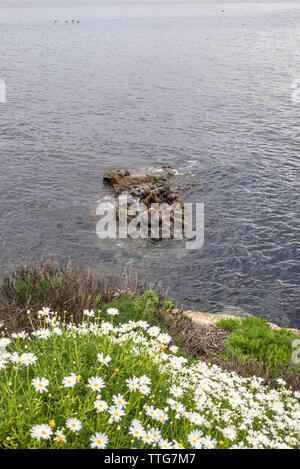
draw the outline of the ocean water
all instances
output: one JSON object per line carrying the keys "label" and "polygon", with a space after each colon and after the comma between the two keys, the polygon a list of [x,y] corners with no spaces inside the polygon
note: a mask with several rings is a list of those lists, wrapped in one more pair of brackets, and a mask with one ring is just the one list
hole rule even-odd
{"label": "ocean water", "polygon": [[[158,288],[163,288],[178,305],[203,311],[249,313],[263,316],[283,326],[300,327],[299,285],[300,281],[300,104],[292,101],[292,82],[300,77],[300,3],[278,2],[126,2],[23,0],[0,0],[0,79],[6,82],[7,102],[0,105],[0,278],[4,277],[24,257],[51,254],[62,260],[72,259],[83,267],[91,266],[100,271],[117,272],[125,266]],[[186,201],[205,204],[205,243],[201,250],[187,250],[181,241],[164,241],[160,243],[117,240],[101,241],[96,235],[95,206],[100,198],[111,193],[102,183],[103,171],[123,167],[132,168],[161,163],[172,164],[179,171],[178,180],[181,194]]]}

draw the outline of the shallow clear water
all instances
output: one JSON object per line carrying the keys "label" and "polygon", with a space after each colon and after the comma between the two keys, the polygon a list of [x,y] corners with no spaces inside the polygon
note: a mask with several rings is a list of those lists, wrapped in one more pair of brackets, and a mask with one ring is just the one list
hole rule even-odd
{"label": "shallow clear water", "polygon": [[[1,248],[0,271],[1,278],[24,256],[38,257],[49,253],[64,259],[71,258],[81,265],[109,271],[122,268],[125,264],[155,285],[170,289],[169,294],[180,304],[197,310],[250,312],[264,316],[282,325],[300,327],[299,285],[300,205],[299,197],[300,181],[300,105],[291,101],[291,82],[300,76],[300,4],[284,2],[270,3],[195,3],[151,2],[139,4],[123,2],[2,0],[0,4],[0,76],[7,84],[7,104],[0,104],[0,244]],[[205,246],[199,251],[186,250],[181,242],[100,242],[95,233],[96,220],[93,214],[97,200],[111,191],[101,183],[103,172],[108,169],[142,166],[162,162],[171,164],[180,170],[179,180],[185,200],[205,203]]]}

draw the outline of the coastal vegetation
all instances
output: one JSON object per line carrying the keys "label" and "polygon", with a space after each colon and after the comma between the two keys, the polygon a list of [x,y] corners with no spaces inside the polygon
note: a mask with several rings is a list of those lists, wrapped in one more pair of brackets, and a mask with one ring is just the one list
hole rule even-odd
{"label": "coastal vegetation", "polygon": [[[293,348],[293,343],[297,338],[296,334],[286,329],[282,328],[278,330],[272,330],[270,324],[264,319],[250,315],[244,318],[228,319],[220,319],[216,325],[231,332],[224,342],[226,352],[241,358],[246,361],[249,356],[254,358],[257,362],[266,364],[272,371],[274,375],[280,375],[280,371],[278,371],[278,365],[281,365],[291,370],[298,367],[291,363],[291,356]],[[300,371],[300,366],[297,370]]]}
{"label": "coastal vegetation", "polygon": [[299,448],[300,401],[299,366],[291,363],[293,333],[285,330],[273,331],[265,320],[252,317],[222,320],[215,326],[201,327],[191,323],[191,319],[182,311],[174,308],[171,302],[124,274],[111,278],[92,272],[83,273],[69,264],[61,267],[51,259],[36,265],[31,263],[18,267],[0,286],[0,319],[1,323],[0,354],[0,448],[214,448]]}

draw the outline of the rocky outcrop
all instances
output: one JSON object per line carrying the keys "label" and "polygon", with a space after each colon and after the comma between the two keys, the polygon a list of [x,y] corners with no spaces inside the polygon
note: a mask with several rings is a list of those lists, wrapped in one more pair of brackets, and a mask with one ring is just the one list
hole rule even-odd
{"label": "rocky outcrop", "polygon": [[[152,204],[166,204],[175,208],[170,213],[170,218],[171,238],[175,238],[174,231],[175,221],[179,221],[181,227],[183,226],[184,218],[184,209],[183,202],[178,196],[174,178],[178,174],[172,166],[152,166],[134,169],[122,169],[110,172],[105,172],[103,178],[104,183],[109,185],[113,188],[116,197],[127,195],[131,203],[134,202],[140,204],[145,207],[143,215],[143,218],[148,225],[150,230],[151,221],[157,217],[161,228],[163,219],[163,215],[161,211],[157,209],[157,205]],[[160,228],[159,237],[155,239],[161,239],[163,236]],[[133,217],[128,215],[128,223]]]}
{"label": "rocky outcrop", "polygon": [[177,194],[175,189],[169,183],[170,179],[176,175],[176,171],[170,166],[151,166],[147,167],[128,170],[127,169],[123,169],[112,172],[104,172],[103,182],[112,186],[115,192],[116,196],[126,193],[137,197],[142,201],[149,205],[155,201],[162,202],[169,202],[177,199]]}
{"label": "rocky outcrop", "polygon": [[[227,314],[211,313],[198,312],[188,310],[184,311],[186,316],[190,318],[193,322],[202,326],[207,326],[216,325],[220,319],[237,319],[240,317],[236,315]],[[283,328],[273,323],[269,322],[269,324],[272,330],[279,330]],[[295,334],[300,336],[300,330],[292,328],[286,328]]]}

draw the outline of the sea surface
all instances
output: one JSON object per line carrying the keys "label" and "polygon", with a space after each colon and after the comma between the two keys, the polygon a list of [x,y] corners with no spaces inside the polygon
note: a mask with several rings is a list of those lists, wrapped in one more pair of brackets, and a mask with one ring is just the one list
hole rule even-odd
{"label": "sea surface", "polygon": [[[162,288],[179,305],[201,311],[261,315],[281,325],[300,328],[300,103],[292,101],[293,81],[300,78],[300,2],[247,2],[101,1],[0,0],[0,79],[6,82],[6,104],[0,104],[0,276],[4,278],[22,258],[52,254],[63,260],[71,259],[83,268],[90,266],[100,271],[117,272],[126,267],[158,288]],[[111,169],[139,167],[161,163],[173,165],[178,171],[178,183],[184,200],[205,205],[205,243],[201,250],[187,250],[183,241],[164,241],[100,240],[96,234],[95,208],[98,200],[112,192],[102,184],[103,171]]]}

